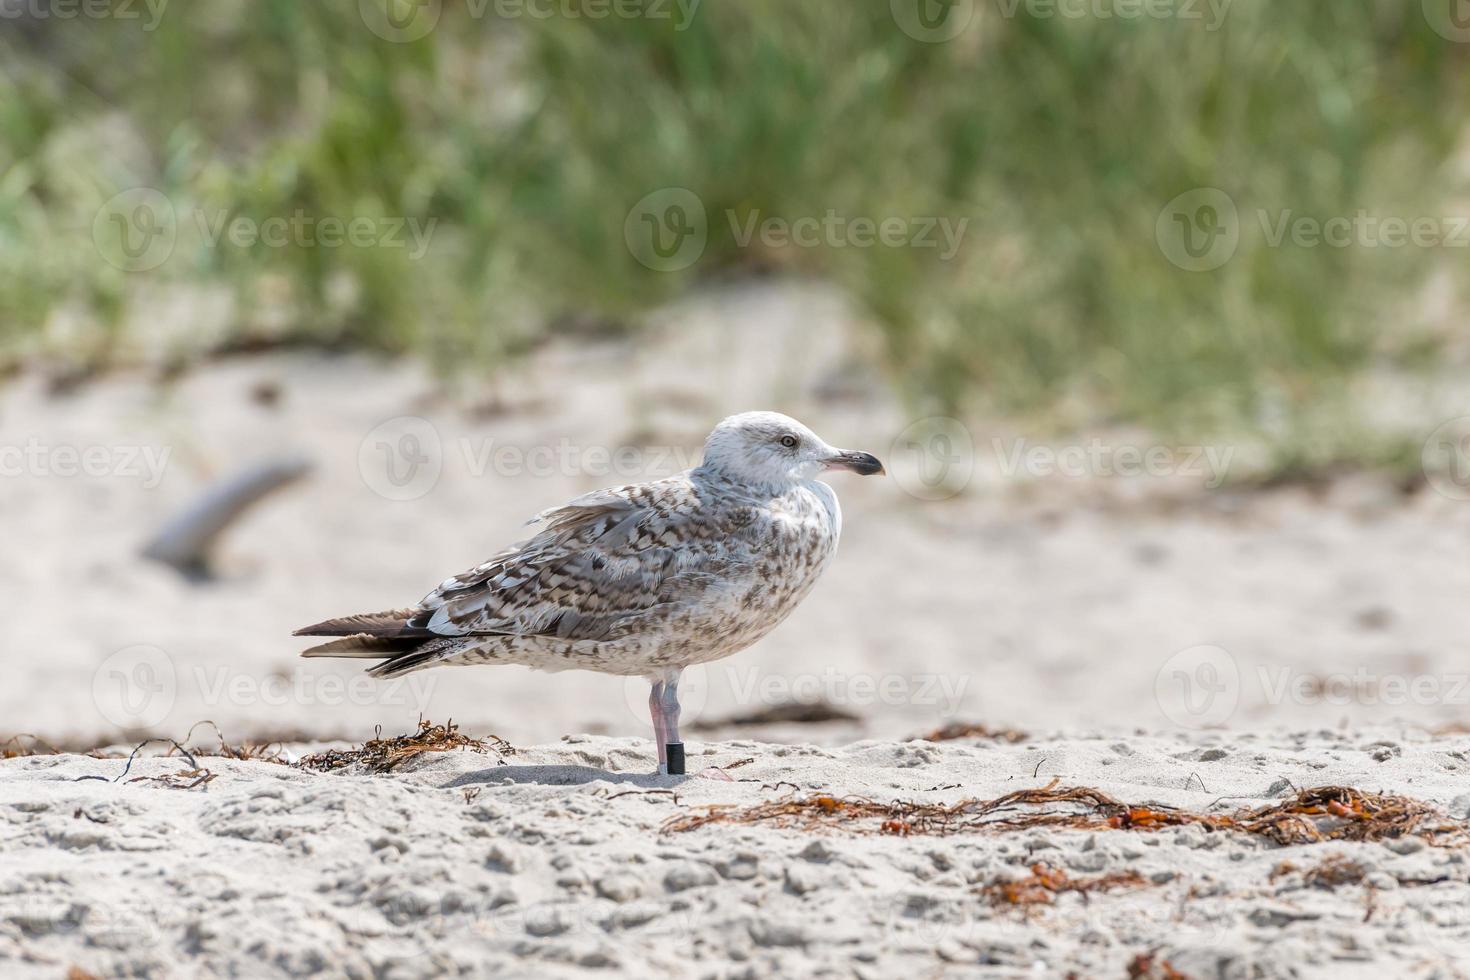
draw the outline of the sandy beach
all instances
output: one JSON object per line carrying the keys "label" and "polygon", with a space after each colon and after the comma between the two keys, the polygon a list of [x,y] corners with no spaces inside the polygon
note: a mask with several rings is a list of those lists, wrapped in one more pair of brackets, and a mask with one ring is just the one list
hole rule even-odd
{"label": "sandy beach", "polygon": [[[959,423],[961,482],[930,487],[908,433],[923,425],[877,384],[854,396],[828,392],[856,327],[830,291],[780,285],[717,297],[668,311],[643,346],[551,344],[491,390],[448,394],[418,367],[310,354],[223,359],[162,387],[145,371],[100,379],[68,397],[49,396],[43,376],[20,377],[0,394],[0,446],[42,446],[42,465],[64,450],[104,449],[110,463],[98,476],[27,465],[8,477],[0,533],[17,559],[0,565],[0,593],[18,609],[6,647],[21,652],[0,701],[6,733],[36,732],[59,744],[109,744],[125,734],[179,736],[198,720],[214,720],[232,740],[346,737],[412,730],[419,717],[446,718],[529,745],[571,734],[645,735],[645,684],[577,671],[553,676],[517,669],[431,671],[380,684],[349,662],[298,659],[291,629],[345,611],[399,607],[528,533],[525,522],[540,510],[600,487],[670,474],[695,463],[709,421],[753,405],[779,406],[839,442],[873,450],[890,466],[889,479],[834,479],[846,515],[840,554],[810,598],[771,636],[736,658],[691,671],[683,684],[685,724],[715,725],[788,703],[822,701],[840,714],[819,740],[907,736],[957,721],[1030,729],[1051,724],[1132,729],[1357,725],[1407,719],[1430,727],[1470,722],[1463,598],[1470,582],[1463,556],[1470,506],[1425,484],[1406,495],[1388,478],[1365,473],[1314,487],[1207,491],[1204,472],[1137,475],[1005,472],[1011,449],[1177,448],[1129,431],[1045,439],[975,419]],[[215,579],[199,584],[139,554],[155,534],[213,485],[263,461],[307,460],[311,473],[248,511],[218,542]],[[1228,446],[1232,477],[1250,467],[1250,445]],[[426,465],[411,471],[399,451],[422,445]],[[774,379],[763,368],[774,351],[790,369]],[[1205,708],[1204,685],[1227,685]],[[415,479],[395,486],[393,466]]]}
{"label": "sandy beach", "polygon": [[0,0],[0,957],[0,980],[405,980],[434,977],[911,980],[1470,980],[1470,264],[1470,27],[1463,0],[1383,0],[1354,5],[1184,0],[731,0],[211,0]]}
{"label": "sandy beach", "polygon": [[[806,798],[948,805],[1050,786],[1095,788],[1128,806],[1160,805],[1212,816],[1275,804],[1318,786],[1400,795],[1454,821],[1470,816],[1464,623],[1466,505],[1452,494],[1367,474],[1263,491],[1193,470],[1128,477],[1095,464],[1086,476],[1007,470],[1008,455],[1151,446],[1135,433],[1105,431],[1050,441],[969,419],[952,483],[926,481],[910,415],[878,385],[835,390],[852,324],[831,292],[778,285],[684,306],[651,324],[656,345],[549,344],[491,390],[447,391],[413,364],[289,352],[223,359],[161,386],[146,366],[56,396],[41,375],[18,377],[0,396],[0,445],[43,447],[39,460],[6,479],[0,594],[14,607],[0,712],[11,757],[0,766],[5,861],[0,863],[0,955],[6,975],[199,976],[669,975],[1220,977],[1458,976],[1469,953],[1463,850],[1418,836],[1291,845],[1204,826],[887,833],[872,819],[806,826],[729,822],[678,832],[668,822],[706,808]],[[531,514],[581,492],[690,466],[709,420],[751,405],[775,405],[888,462],[890,479],[837,482],[846,518],[840,555],[810,599],[772,635],[740,656],[690,672],[682,689],[691,768],[734,767],[684,780],[654,776],[644,681],[513,668],[437,670],[377,683],[350,662],[300,660],[290,629],[345,610],[399,606],[521,535]],[[247,511],[220,539],[205,582],[139,556],[149,539],[212,485],[264,460],[306,459],[312,472]],[[459,750],[415,757],[389,772],[304,770],[287,764],[314,751],[413,733],[423,718],[514,745],[514,755]],[[57,473],[61,447],[112,453],[101,472]],[[199,750],[196,766],[152,742],[124,773],[132,747],[156,736]],[[219,758],[220,742],[253,746],[277,760]],[[919,736],[966,725],[991,734],[933,743]],[[793,368],[776,379],[762,369],[774,350]],[[1244,445],[1231,447],[1231,467],[1250,465]]]}
{"label": "sandy beach", "polygon": [[[873,800],[945,805],[1049,787],[1090,786],[1125,803],[1218,814],[1281,803],[1299,788],[1350,784],[1413,797],[1462,820],[1470,809],[1464,774],[1470,739],[1389,727],[1350,734],[1317,731],[1278,735],[1040,736],[1021,743],[862,741],[838,748],[731,740],[691,744],[691,769],[717,766],[720,778],[647,776],[648,741],[578,735],[504,755],[463,750],[413,757],[389,773],[311,772],[272,762],[197,758],[213,775],[206,788],[183,790],[151,779],[195,768],[180,757],[126,760],[54,755],[12,759],[1,764],[5,858],[0,875],[0,954],[7,976],[165,976],[180,972],[210,976],[640,976],[1311,977],[1457,977],[1470,965],[1470,891],[1463,851],[1415,836],[1281,846],[1255,835],[1187,826],[1155,830],[1018,828],[895,831],[876,818],[848,818],[834,801],[794,826],[728,820],[681,831],[678,819],[784,799]],[[1354,822],[1321,817],[1314,822],[1328,838]]]}

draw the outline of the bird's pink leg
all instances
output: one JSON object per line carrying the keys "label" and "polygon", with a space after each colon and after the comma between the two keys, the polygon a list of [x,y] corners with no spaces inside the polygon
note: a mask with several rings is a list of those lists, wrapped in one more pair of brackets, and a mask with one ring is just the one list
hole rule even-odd
{"label": "bird's pink leg", "polygon": [[663,694],[665,685],[662,680],[653,681],[649,698],[649,708],[655,731],[655,741],[657,748],[659,762],[658,773],[667,773],[666,740],[666,724],[664,710]]}
{"label": "bird's pink leg", "polygon": [[676,668],[668,671],[664,676],[661,693],[663,729],[660,737],[664,743],[663,756],[664,767],[661,771],[676,775],[685,775],[684,747],[679,731],[680,708],[677,688],[683,669]]}
{"label": "bird's pink leg", "polygon": [[[661,679],[652,682],[649,705],[655,728],[655,739],[658,745],[660,774],[670,774],[669,752],[672,746],[676,754],[676,774],[684,776],[683,761],[683,743],[679,732],[680,708],[677,688],[682,672],[681,668],[668,671]],[[711,768],[699,773],[699,777],[731,781],[732,777],[722,770]]]}
{"label": "bird's pink leg", "polygon": [[666,742],[671,743],[681,742],[678,726],[680,715],[680,706],[678,700],[677,686],[679,678],[676,673],[673,678],[665,681],[662,685],[663,718],[664,726],[663,737]]}

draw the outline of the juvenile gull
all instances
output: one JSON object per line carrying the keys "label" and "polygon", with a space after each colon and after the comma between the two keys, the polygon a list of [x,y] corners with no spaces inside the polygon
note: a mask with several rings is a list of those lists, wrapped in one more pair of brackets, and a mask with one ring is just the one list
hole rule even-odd
{"label": "juvenile gull", "polygon": [[548,671],[580,669],[647,677],[661,773],[671,771],[666,746],[680,745],[677,685],[685,667],[731,656],[765,636],[805,598],[836,551],[841,527],[840,507],[831,488],[816,478],[826,470],[845,469],[863,475],[882,474],[882,464],[871,454],[835,449],[794,419],[772,412],[750,412],[726,418],[709,434],[701,466],[671,478],[595,491],[534,517],[545,526],[537,535],[446,581],[414,607],[329,620],[295,631],[295,635],[343,637],[304,651],[302,656],[382,658],[368,673],[386,678],[440,665],[517,664]]}

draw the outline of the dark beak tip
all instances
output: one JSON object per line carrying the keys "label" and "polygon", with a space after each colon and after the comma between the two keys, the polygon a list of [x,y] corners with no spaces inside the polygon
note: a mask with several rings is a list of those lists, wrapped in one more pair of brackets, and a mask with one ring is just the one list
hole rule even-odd
{"label": "dark beak tip", "polygon": [[872,454],[861,452],[848,453],[849,463],[849,468],[859,476],[886,475],[886,471],[881,462]]}

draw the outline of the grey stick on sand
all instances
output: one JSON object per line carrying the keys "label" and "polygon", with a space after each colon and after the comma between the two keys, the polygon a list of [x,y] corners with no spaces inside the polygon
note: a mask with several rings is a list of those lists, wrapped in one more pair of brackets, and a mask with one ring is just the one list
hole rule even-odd
{"label": "grey stick on sand", "polygon": [[205,581],[213,576],[210,559],[218,538],[252,506],[278,490],[306,476],[313,469],[311,461],[295,456],[276,459],[254,465],[209,488],[194,501],[188,509],[161,529],[142,551],[143,556],[170,565],[190,580]]}

